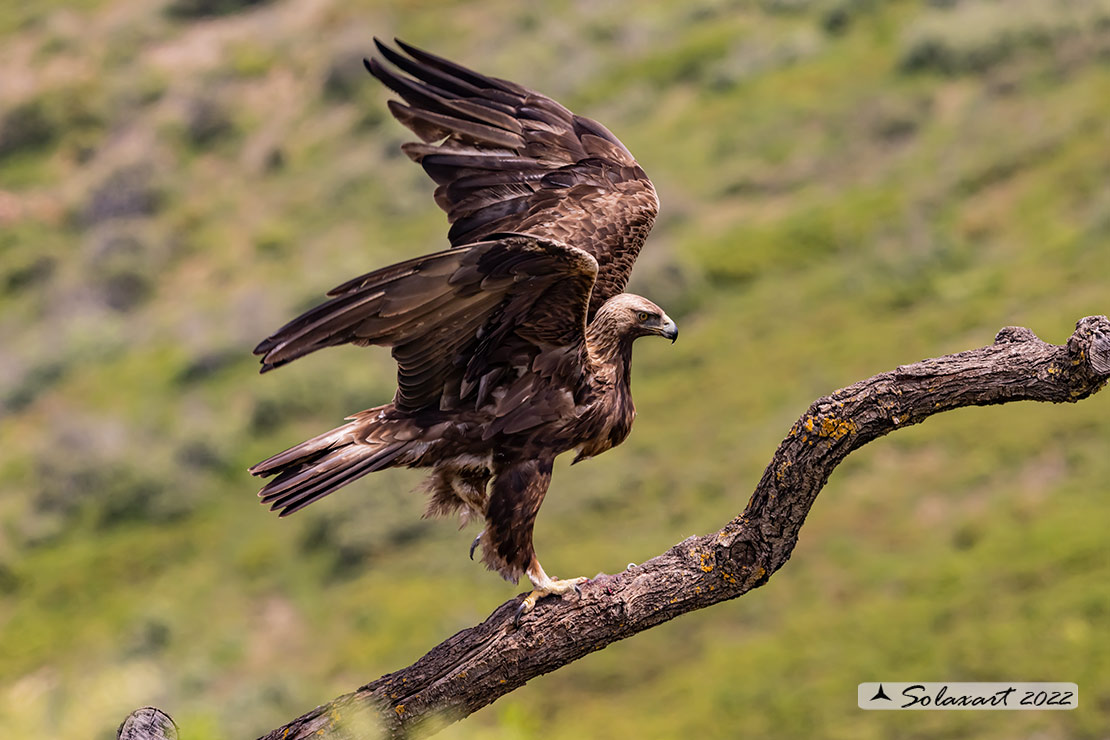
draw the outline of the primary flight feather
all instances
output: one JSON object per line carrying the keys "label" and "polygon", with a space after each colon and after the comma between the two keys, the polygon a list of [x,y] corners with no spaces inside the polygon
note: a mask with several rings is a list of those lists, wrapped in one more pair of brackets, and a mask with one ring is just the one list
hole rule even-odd
{"label": "primary flight feather", "polygon": [[657,213],[658,201],[650,180],[625,147],[607,128],[515,83],[486,76],[398,41],[398,51],[376,40],[381,57],[365,63],[369,71],[404,100],[388,102],[392,114],[422,140],[402,147],[436,182],[435,201],[448,214],[450,248],[368,273],[332,289],[330,299],[287,324],[256,347],[264,373],[323,347],[345,344],[389,346],[398,365],[398,389],[392,402],[351,416],[346,424],[252,466],[252,474],[273,477],[260,492],[261,500],[285,516],[373,471],[400,466],[430,468],[428,515],[459,513],[462,520],[483,519],[484,527],[471,549],[480,544],[483,562],[512,582],[527,573],[534,589],[520,607],[525,612],[543,595],[565,593],[586,579],[552,580],[538,563],[531,540],[534,520],[548,488],[555,456],[576,449],[576,461],[597,455],[625,440],[635,415],[630,393],[631,342],[645,334],[677,339],[677,326],[658,306],[644,298],[622,292]]}

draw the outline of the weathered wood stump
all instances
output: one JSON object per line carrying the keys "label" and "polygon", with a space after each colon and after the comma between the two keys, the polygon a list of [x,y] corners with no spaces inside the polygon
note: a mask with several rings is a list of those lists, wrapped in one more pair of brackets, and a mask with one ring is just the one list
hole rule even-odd
{"label": "weathered wood stump", "polygon": [[171,717],[158,708],[152,707],[143,707],[131,713],[123,722],[117,732],[117,740],[178,740],[178,730]]}

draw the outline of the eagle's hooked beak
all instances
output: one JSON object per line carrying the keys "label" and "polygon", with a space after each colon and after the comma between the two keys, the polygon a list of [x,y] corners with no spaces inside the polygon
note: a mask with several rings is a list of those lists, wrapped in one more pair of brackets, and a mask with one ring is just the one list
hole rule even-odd
{"label": "eagle's hooked beak", "polygon": [[660,330],[660,335],[671,340],[672,344],[677,340],[679,332],[676,323],[668,317],[664,315],[664,320]]}

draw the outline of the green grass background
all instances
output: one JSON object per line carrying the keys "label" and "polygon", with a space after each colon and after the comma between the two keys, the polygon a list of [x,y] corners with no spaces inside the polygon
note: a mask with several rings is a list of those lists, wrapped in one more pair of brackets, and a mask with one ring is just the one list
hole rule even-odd
{"label": "green grass background", "polygon": [[[6,738],[110,739],[129,710],[153,703],[175,716],[185,740],[253,738],[317,704],[408,663],[519,591],[465,557],[473,532],[422,519],[416,472],[379,473],[285,521],[258,507],[246,466],[391,396],[394,372],[387,352],[336,348],[260,378],[249,348],[339,282],[390,261],[443,247],[445,225],[424,175],[397,152],[407,133],[387,117],[384,92],[360,67],[373,35],[395,36],[545,92],[611,127],[657,182],[663,211],[630,286],[662,304],[683,328],[681,342],[637,345],[633,385],[640,418],[624,446],[572,470],[562,459],[537,526],[537,547],[548,570],[564,576],[618,571],[737,514],[779,441],[813,398],[902,363],[987,344],[1002,325],[1027,325],[1048,341],[1063,342],[1080,316],[1110,312],[1110,4],[1104,0],[790,0],[678,2],[381,2],[374,0],[53,0],[0,7],[0,570],[0,725]],[[546,676],[443,732],[445,738],[1106,738],[1110,721],[1110,413],[1103,394],[1074,406],[1015,405],[955,411],[875,442],[848,458],[817,501],[791,562],[766,585],[743,598],[666,624]],[[854,705],[857,682],[879,680],[1074,680],[1081,706],[1072,712],[862,712]]]}

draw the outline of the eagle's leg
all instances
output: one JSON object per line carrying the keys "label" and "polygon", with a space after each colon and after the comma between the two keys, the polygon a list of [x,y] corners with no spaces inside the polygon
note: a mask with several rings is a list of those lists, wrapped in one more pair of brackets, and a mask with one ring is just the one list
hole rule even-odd
{"label": "eagle's leg", "polygon": [[562,595],[578,588],[588,578],[577,578],[565,580],[554,579],[547,575],[535,555],[532,539],[535,518],[549,486],[553,463],[553,456],[501,462],[495,471],[488,503],[485,510],[486,526],[482,536],[483,560],[490,568],[495,570],[514,583],[522,572],[528,576],[533,588],[518,607],[514,620],[519,625],[520,616],[534,607],[538,599],[548,595]]}
{"label": "eagle's leg", "polygon": [[518,608],[513,622],[519,626],[520,617],[534,607],[538,599],[548,595],[564,595],[572,590],[580,594],[580,585],[588,581],[588,577],[582,577],[567,579],[554,579],[547,575],[534,554],[526,571],[534,589],[524,598]]}

